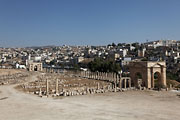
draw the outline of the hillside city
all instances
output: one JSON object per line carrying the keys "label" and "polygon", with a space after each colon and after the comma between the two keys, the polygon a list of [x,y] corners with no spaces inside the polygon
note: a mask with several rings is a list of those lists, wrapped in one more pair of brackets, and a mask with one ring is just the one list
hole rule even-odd
{"label": "hillside city", "polygon": [[155,41],[141,43],[136,42],[131,44],[127,43],[120,43],[116,44],[114,43],[104,46],[70,46],[66,45],[60,46],[48,46],[36,47],[14,48],[6,48],[0,47],[0,68],[8,68],[25,69],[29,70],[29,63],[42,63],[42,68],[55,68],[64,70],[76,70],[87,71],[87,70],[103,72],[115,72],[124,76],[128,76],[129,71],[128,66],[131,61],[166,61],[167,73],[167,79],[175,80],[180,82],[180,41],[174,40],[159,40]]}

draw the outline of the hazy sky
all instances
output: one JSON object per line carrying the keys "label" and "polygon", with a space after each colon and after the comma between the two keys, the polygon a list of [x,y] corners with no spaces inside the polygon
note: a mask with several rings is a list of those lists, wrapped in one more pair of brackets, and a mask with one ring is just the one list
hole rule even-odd
{"label": "hazy sky", "polygon": [[169,39],[173,39],[180,40],[180,0],[0,0],[0,47],[15,46],[21,46],[56,45],[61,45],[65,44],[70,45],[103,45],[114,42],[116,43],[123,42],[145,42],[147,38],[148,40]]}

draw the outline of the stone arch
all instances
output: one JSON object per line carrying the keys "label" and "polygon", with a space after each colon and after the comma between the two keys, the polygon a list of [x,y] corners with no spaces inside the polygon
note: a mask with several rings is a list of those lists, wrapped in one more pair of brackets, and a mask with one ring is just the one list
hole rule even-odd
{"label": "stone arch", "polygon": [[144,81],[143,77],[144,79],[143,74],[142,72],[136,72],[135,74],[135,78],[134,82],[136,82],[137,86],[140,87],[145,87],[145,79]]}
{"label": "stone arch", "polygon": [[126,88],[126,79],[122,79],[122,84],[121,82],[122,88]]}
{"label": "stone arch", "polygon": [[131,78],[130,77],[126,77],[126,85],[129,89],[132,85]]}
{"label": "stone arch", "polygon": [[139,61],[137,62],[130,62],[129,66],[130,76],[132,80],[133,83],[131,84],[135,87],[138,87],[138,83],[136,77],[136,75],[138,72],[143,75],[142,76],[143,87],[150,88],[154,88],[154,73],[158,72],[161,79],[160,80],[159,79],[160,85],[165,86],[166,86],[166,66],[165,62],[160,62],[144,61]]}
{"label": "stone arch", "polygon": [[154,75],[153,74],[154,80],[154,88],[159,88],[161,84],[161,73],[157,71],[153,73]]}
{"label": "stone arch", "polygon": [[132,84],[131,79],[130,77],[121,77],[119,80],[118,86],[120,87],[118,88],[130,88],[132,86],[131,82]]}
{"label": "stone arch", "polygon": [[29,71],[42,71],[42,63],[31,62],[33,63],[29,63],[28,66]]}
{"label": "stone arch", "polygon": [[38,66],[36,64],[34,67],[34,71],[38,71]]}

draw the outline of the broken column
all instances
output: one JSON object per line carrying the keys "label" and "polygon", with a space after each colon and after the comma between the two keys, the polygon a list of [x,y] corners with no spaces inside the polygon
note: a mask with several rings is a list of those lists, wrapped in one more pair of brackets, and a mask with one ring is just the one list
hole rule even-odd
{"label": "broken column", "polygon": [[42,91],[40,86],[39,95],[41,98],[42,96]]}
{"label": "broken column", "polygon": [[101,89],[100,88],[100,86],[98,82],[97,84],[97,90]]}

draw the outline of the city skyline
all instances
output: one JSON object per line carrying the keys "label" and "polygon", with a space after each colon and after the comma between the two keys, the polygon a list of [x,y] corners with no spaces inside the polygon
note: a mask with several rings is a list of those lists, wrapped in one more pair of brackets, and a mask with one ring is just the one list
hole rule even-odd
{"label": "city skyline", "polygon": [[0,13],[1,17],[0,22],[0,47],[21,47],[36,46],[57,45],[57,46],[65,44],[70,45],[106,45],[113,42],[116,43],[129,43],[138,42],[142,43],[148,40],[150,41],[164,39],[170,39],[179,40],[180,36],[178,32],[180,16],[177,14],[180,10],[179,5],[180,5],[180,1],[176,0],[172,1],[168,0],[150,0],[152,1],[138,0],[135,1],[129,0],[124,1],[120,0],[115,0],[111,1],[105,0],[93,1],[88,0],[86,1],[82,0],[70,1],[72,0],[64,1],[47,1],[41,0],[37,1],[33,0],[29,1],[19,0],[14,1],[12,0],[0,0]]}

